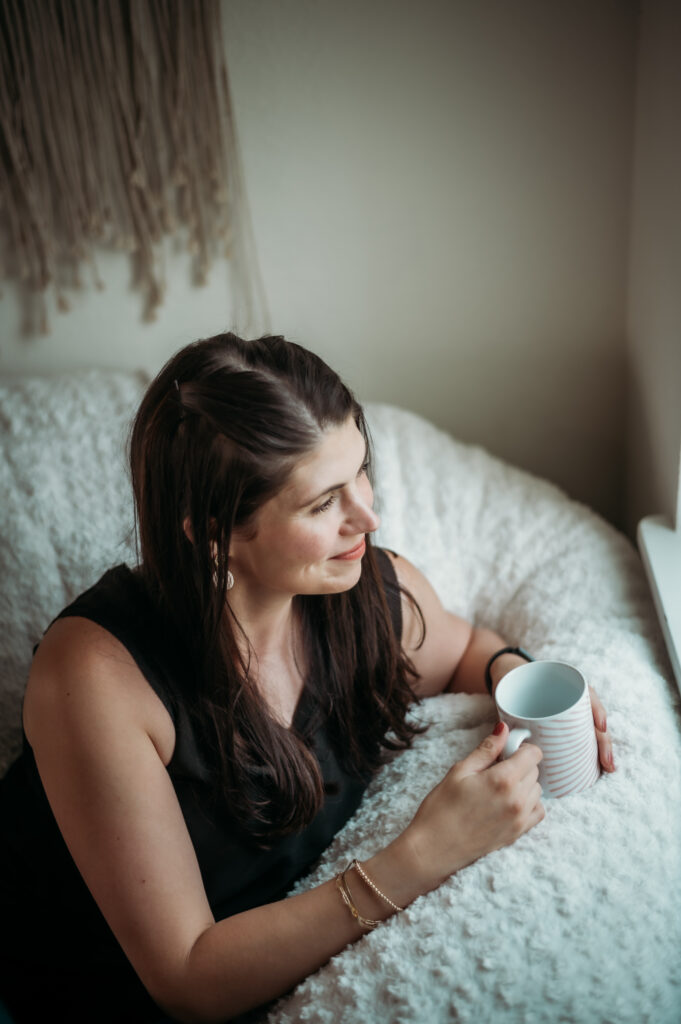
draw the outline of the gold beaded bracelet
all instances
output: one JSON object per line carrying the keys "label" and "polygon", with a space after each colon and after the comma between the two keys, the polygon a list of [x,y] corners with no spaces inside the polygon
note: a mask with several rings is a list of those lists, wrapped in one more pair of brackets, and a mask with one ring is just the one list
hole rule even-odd
{"label": "gold beaded bracelet", "polygon": [[363,917],[357,909],[353,902],[351,893],[344,877],[349,868],[344,871],[339,873],[336,877],[336,885],[344,902],[352,915],[362,927],[371,930],[382,922]]}
{"label": "gold beaded bracelet", "polygon": [[397,912],[402,912],[404,908],[397,905],[376,886],[366,873],[359,862],[354,858],[346,870],[346,872],[354,868],[367,885],[386,903]]}

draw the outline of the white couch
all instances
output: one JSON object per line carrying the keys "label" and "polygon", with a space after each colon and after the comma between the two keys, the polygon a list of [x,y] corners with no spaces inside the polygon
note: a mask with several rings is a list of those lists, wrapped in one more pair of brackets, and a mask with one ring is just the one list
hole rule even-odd
{"label": "white couch", "polygon": [[[513,846],[482,859],[341,954],[258,1017],[275,1024],[403,1024],[571,1022],[578,1024],[677,1024],[681,1018],[681,772],[679,703],[638,558],[628,541],[595,515],[549,485],[443,433],[413,414],[385,406],[368,406],[377,455],[380,542],[405,554],[425,571],[449,608],[548,658],[565,659],[581,666],[607,705],[618,770],[584,793],[548,803],[546,820]],[[144,383],[135,375],[86,370],[66,377],[9,380],[0,385],[0,490],[3,516],[0,555],[0,774],[19,749],[21,697],[34,644],[57,611],[113,563],[134,558],[132,507],[123,451],[129,420]],[[433,724],[426,734],[377,776],[359,809],[298,889],[330,877],[353,856],[366,856],[406,825],[422,798],[453,762],[468,753],[493,725],[493,706],[485,696],[458,695],[429,700],[415,713]]]}

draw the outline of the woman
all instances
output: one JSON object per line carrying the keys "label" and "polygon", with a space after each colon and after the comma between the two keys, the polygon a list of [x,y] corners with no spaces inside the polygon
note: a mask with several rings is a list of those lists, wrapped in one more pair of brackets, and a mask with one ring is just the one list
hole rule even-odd
{"label": "woman", "polygon": [[[220,1021],[234,1017],[289,990],[349,943],[477,858],[518,838],[544,818],[537,778],[541,751],[528,743],[504,763],[496,763],[508,733],[501,724],[429,794],[403,833],[323,885],[293,897],[285,896],[357,807],[367,783],[388,753],[409,746],[417,729],[405,716],[412,701],[446,691],[483,691],[524,658],[505,650],[504,639],[447,613],[421,573],[401,557],[372,548],[370,537],[380,523],[373,509],[368,438],[361,408],[336,374],[310,352],[274,336],[248,343],[228,333],[190,345],[171,359],[148,389],[133,425],[131,459],[141,559],[137,570],[118,565],[64,611],[50,627],[35,654],[24,703],[25,750],[2,784],[1,913],[3,920],[3,994],[18,1020],[155,1021],[163,1010],[181,1021]],[[613,768],[604,710],[592,697],[601,759],[607,771]]]}

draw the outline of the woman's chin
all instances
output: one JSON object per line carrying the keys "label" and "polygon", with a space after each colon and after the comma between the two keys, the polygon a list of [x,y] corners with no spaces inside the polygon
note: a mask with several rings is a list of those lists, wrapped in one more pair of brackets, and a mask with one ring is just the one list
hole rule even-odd
{"label": "woman's chin", "polygon": [[358,583],[361,576],[361,561],[353,562],[347,562],[330,560],[333,567],[332,573],[326,573],[324,580],[319,589],[318,593],[323,594],[340,593],[351,589]]}

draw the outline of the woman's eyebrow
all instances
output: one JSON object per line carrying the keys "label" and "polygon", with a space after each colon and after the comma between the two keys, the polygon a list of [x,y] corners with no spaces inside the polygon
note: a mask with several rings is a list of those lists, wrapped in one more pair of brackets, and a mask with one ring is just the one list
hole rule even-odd
{"label": "woman's eyebrow", "polygon": [[[341,482],[326,488],[315,496],[301,503],[300,508],[304,508],[316,502],[321,498],[334,491],[342,489],[345,485],[345,482]],[[366,460],[368,452],[368,447],[366,441],[364,443],[364,453],[360,465],[360,470]]]}

